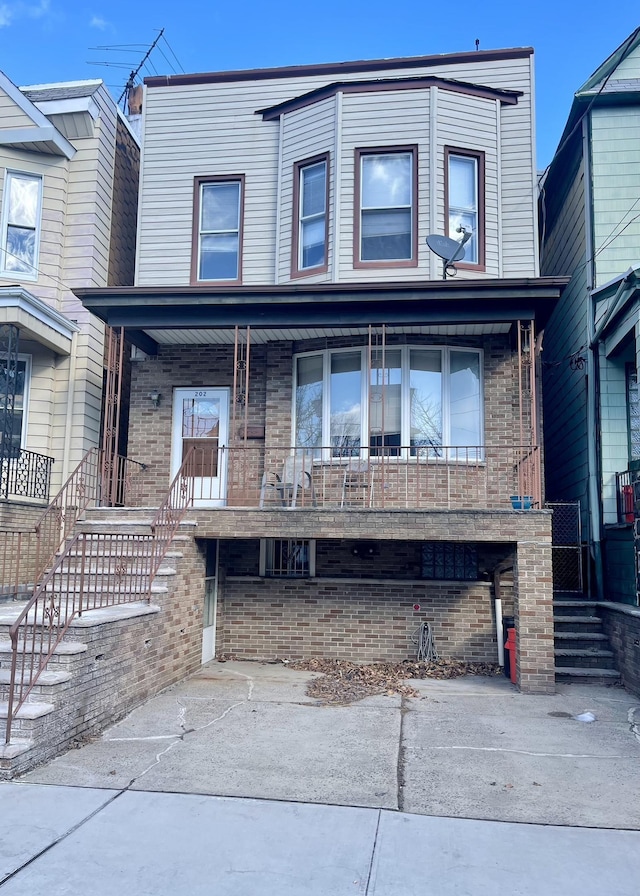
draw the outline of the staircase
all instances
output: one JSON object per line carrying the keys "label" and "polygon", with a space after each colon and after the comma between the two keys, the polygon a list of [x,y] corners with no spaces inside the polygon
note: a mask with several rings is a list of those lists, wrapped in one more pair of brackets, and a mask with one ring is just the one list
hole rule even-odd
{"label": "staircase", "polygon": [[620,683],[620,675],[614,666],[613,655],[607,638],[602,629],[602,620],[596,615],[594,602],[587,599],[582,595],[569,592],[554,594],[554,613],[555,677],[557,682],[586,682],[604,684]]}
{"label": "staircase", "polygon": [[[166,611],[170,607],[183,552],[193,546],[193,523],[182,522],[149,585],[149,564],[140,562],[140,558],[148,559],[151,517],[150,511],[116,508],[91,510],[79,524],[80,536],[66,551],[57,575],[50,585],[53,592],[63,588],[68,599],[73,601],[73,592],[82,592],[82,605],[92,610],[73,617],[58,644],[53,647],[48,661],[13,718],[10,744],[0,743],[0,780],[9,779],[51,758],[112,723],[147,695],[163,677],[153,668],[159,656],[169,661],[172,651],[165,647]],[[24,610],[26,601],[0,603],[0,727],[6,724],[13,652],[9,635],[11,626]],[[28,613],[26,635],[19,643],[22,655],[25,639],[29,648],[52,604],[45,602]],[[29,680],[31,669],[21,665],[22,656],[18,657],[18,679]],[[49,643],[41,643],[37,656],[49,651]],[[119,588],[126,589],[128,599],[113,594]]]}

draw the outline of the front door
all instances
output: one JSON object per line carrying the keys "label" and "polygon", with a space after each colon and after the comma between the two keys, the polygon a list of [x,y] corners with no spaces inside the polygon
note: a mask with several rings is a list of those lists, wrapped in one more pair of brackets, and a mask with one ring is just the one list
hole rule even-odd
{"label": "front door", "polygon": [[224,449],[227,443],[229,394],[228,389],[212,388],[199,388],[195,389],[177,388],[174,392],[172,435],[172,452],[171,475],[173,480],[187,455],[191,451],[188,473],[193,480],[194,507],[212,507],[224,505],[226,496],[226,458]]}

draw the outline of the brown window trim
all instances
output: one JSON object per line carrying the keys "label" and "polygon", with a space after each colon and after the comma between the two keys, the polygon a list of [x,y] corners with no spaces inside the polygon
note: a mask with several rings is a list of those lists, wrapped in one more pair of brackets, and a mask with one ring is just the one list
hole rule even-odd
{"label": "brown window trim", "polygon": [[[353,269],[385,269],[418,267],[417,240],[418,212],[418,147],[415,145],[356,148],[355,153],[354,206],[353,257]],[[412,202],[411,217],[412,235],[411,258],[400,260],[381,260],[363,261],[360,257],[361,183],[361,160],[363,156],[381,154],[399,154],[410,153],[412,157]]]}
{"label": "brown window trim", "polygon": [[[330,170],[330,156],[328,152],[294,163],[293,179],[292,251],[291,264],[291,278],[294,279],[328,273],[329,235],[329,192]],[[300,186],[302,170],[321,162],[325,162],[325,226],[324,230],[325,256],[325,264],[309,268],[299,268],[300,209]]]}
{"label": "brown window trim", "polygon": [[478,254],[478,263],[460,262],[454,263],[457,269],[481,272],[486,272],[485,218],[485,155],[484,151],[448,146],[444,146],[444,222],[445,236],[449,236],[449,156],[459,156],[476,159],[477,163],[478,181],[478,206],[477,210],[478,228],[477,238]]}
{"label": "brown window trim", "polygon": [[[194,182],[191,259],[190,285],[196,286],[208,283],[214,283],[221,286],[234,285],[242,285],[243,236],[244,224],[245,174],[240,174],[196,176]],[[240,183],[240,198],[238,244],[238,277],[231,280],[198,280],[199,254],[200,197],[202,184],[211,183],[226,183]]]}

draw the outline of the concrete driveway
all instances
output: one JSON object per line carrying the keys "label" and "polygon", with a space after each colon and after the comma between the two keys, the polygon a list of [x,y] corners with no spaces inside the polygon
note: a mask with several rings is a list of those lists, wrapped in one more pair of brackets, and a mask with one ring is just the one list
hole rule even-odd
{"label": "concrete driveway", "polygon": [[[373,696],[347,706],[324,706],[306,695],[306,684],[313,675],[279,665],[213,661],[194,676],[145,703],[97,739],[24,776],[26,782],[124,790],[203,794],[387,809],[432,816],[640,830],[640,700],[619,687],[560,685],[555,696],[523,696],[504,678],[467,677],[448,681],[414,681],[421,697]],[[588,710],[596,717],[593,723],[578,722],[574,717]]]}

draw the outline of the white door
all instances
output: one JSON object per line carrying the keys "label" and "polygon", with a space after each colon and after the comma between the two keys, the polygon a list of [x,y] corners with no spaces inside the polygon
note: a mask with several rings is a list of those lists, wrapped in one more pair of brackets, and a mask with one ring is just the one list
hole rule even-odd
{"label": "white door", "polygon": [[228,437],[229,389],[211,388],[178,388],[174,390],[171,475],[172,479],[176,475],[189,451],[193,449],[189,466],[189,473],[193,480],[194,507],[212,507],[224,505],[226,497],[226,454],[224,450]]}

